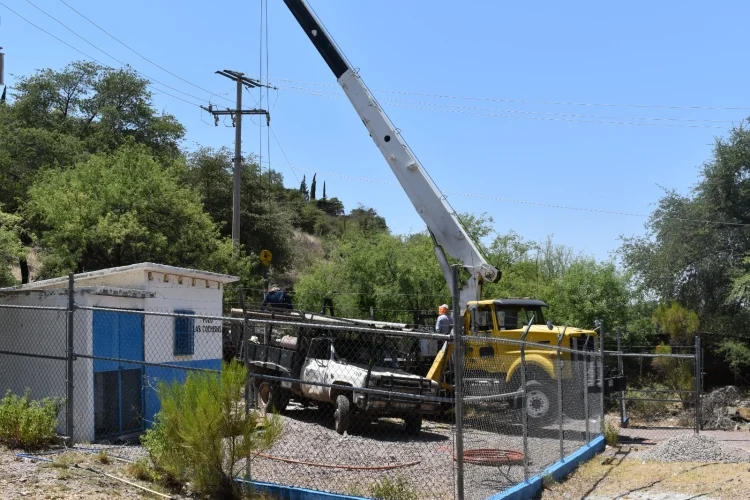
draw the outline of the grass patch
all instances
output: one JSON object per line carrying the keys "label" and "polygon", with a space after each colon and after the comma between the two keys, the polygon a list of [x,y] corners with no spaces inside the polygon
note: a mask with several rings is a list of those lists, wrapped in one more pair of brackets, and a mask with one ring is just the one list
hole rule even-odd
{"label": "grass patch", "polygon": [[111,459],[109,458],[107,453],[104,449],[95,456],[95,460],[100,463],[106,465],[110,463],[111,463]]}
{"label": "grass patch", "polygon": [[30,391],[28,388],[22,398],[8,390],[0,401],[0,442],[12,448],[36,449],[45,447],[54,442],[56,436],[57,420],[63,400],[59,398],[45,398],[41,400],[31,400]]}
{"label": "grass patch", "polygon": [[348,492],[350,495],[366,497],[378,500],[418,500],[418,496],[409,483],[407,479],[402,476],[398,476],[395,478],[385,477],[370,484],[364,492],[359,485],[351,485]]}
{"label": "grass patch", "polygon": [[126,469],[126,473],[132,477],[139,480],[152,482],[156,480],[157,478],[155,473],[148,463],[147,459],[140,458],[135,462],[127,465]]}
{"label": "grass patch", "polygon": [[619,442],[619,428],[613,425],[609,422],[605,420],[604,424],[604,428],[603,432],[606,444],[609,446],[614,447],[618,446]]}

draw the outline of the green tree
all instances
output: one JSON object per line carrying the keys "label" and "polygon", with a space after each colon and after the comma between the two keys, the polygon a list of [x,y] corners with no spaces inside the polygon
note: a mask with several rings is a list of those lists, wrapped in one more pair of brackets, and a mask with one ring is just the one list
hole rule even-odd
{"label": "green tree", "polygon": [[310,195],[306,181],[306,179],[304,175],[300,185],[299,191],[303,194],[304,198],[305,201],[309,201],[310,197]]}
{"label": "green tree", "polygon": [[324,180],[323,190],[323,194],[322,199],[325,200],[327,199],[326,190],[326,184]]}
{"label": "green tree", "polygon": [[653,323],[658,331],[669,336],[670,342],[676,345],[692,345],[694,342],[694,338],[699,329],[700,323],[698,316],[695,312],[688,309],[673,301],[670,305],[660,304],[654,312],[652,318]]}
{"label": "green tree", "polygon": [[239,265],[247,272],[247,264],[232,263],[231,241],[222,237],[208,214],[204,212],[197,191],[180,184],[175,166],[165,167],[154,159],[146,146],[130,144],[110,153],[93,155],[87,160],[67,169],[52,169],[45,171],[30,190],[25,212],[39,230],[37,234],[43,253],[41,276],[59,276],[71,271],[80,272],[147,261],[213,270],[222,267],[226,269]]}
{"label": "green tree", "polygon": [[316,199],[316,188],[317,184],[316,177],[317,174],[314,174],[313,178],[311,183],[309,197],[310,195],[310,200],[313,201]]}
{"label": "green tree", "polygon": [[18,216],[6,213],[2,211],[0,205],[0,286],[5,286],[13,284],[15,280],[10,272],[10,266],[18,261],[18,259],[25,256],[25,251],[21,242],[20,236],[22,219]]}

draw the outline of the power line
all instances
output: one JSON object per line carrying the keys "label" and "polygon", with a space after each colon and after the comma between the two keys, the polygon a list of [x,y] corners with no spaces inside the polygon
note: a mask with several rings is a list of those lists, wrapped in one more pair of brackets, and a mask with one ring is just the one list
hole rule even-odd
{"label": "power line", "polygon": [[[43,32],[89,59],[108,69],[116,69],[111,66],[104,63],[86,53],[43,28],[39,26],[9,7],[0,0],[0,4],[8,10],[32,26]],[[199,105],[182,98],[174,95],[148,84],[147,86],[157,91],[174,98],[194,106],[198,106]]]}
{"label": "power line", "polygon": [[232,100],[227,98],[212,91],[204,88],[176,74],[145,56],[115,36],[88,17],[73,7],[64,0],[59,0],[61,2],[78,15],[93,25],[111,38],[119,43],[144,60],[161,70],[198,89],[229,102],[233,102]]}
{"label": "power line", "polygon": [[[461,192],[442,192],[445,196],[449,195],[481,199],[506,203],[510,203],[549,208],[570,210],[611,215],[648,218],[650,214],[643,214],[627,212],[623,212],[601,209],[552,204],[524,200],[520,200],[480,194]],[[334,172],[315,170],[319,174],[361,182],[396,187],[400,187],[400,185],[391,181],[384,181],[360,177],[351,176]],[[676,217],[664,217],[664,219],[686,222],[733,226],[743,227],[750,226],[748,223],[717,221]],[[311,172],[314,170],[289,165],[289,169]]]}
{"label": "power line", "polygon": [[[489,108],[476,108],[494,112],[483,112],[473,111],[469,108],[431,103],[422,103],[410,101],[401,101],[382,97],[382,101],[391,102],[394,107],[427,111],[433,111],[482,116],[543,121],[559,121],[577,123],[661,127],[684,128],[705,128],[726,130],[726,127],[714,125],[658,123],[642,123],[622,120],[672,120],[668,118],[630,118],[602,117],[583,115],[570,115],[527,111],[509,110],[493,110]],[[288,87],[279,87],[283,90],[291,90],[303,94],[338,99],[345,99],[345,96],[338,94],[322,93],[310,90]],[[549,116],[524,116],[540,114]],[[413,105],[403,104],[406,102],[413,102]],[[726,123],[734,123],[730,119]],[[696,120],[700,122],[709,120]]]}
{"label": "power line", "polygon": [[[382,89],[373,91],[377,93],[385,93],[445,99],[479,101],[521,104],[548,105],[592,107],[619,107],[642,108],[665,109],[702,110],[727,111],[745,111],[750,110],[750,107],[727,107],[692,105],[643,104],[621,103],[593,103],[570,101],[556,101],[534,100],[511,99],[487,97],[467,96],[443,94],[438,94],[393,90],[385,90]],[[276,81],[281,81],[305,85],[309,85],[338,88],[338,85],[326,83],[303,81],[284,78],[275,78]]]}
{"label": "power line", "polygon": [[[296,173],[294,168],[291,164],[287,155],[276,135],[273,128],[269,126],[268,129],[276,142],[285,159],[287,163],[288,168],[291,170],[297,181],[299,183],[300,181]],[[270,169],[270,162],[269,167]]]}
{"label": "power line", "polygon": [[201,98],[178,89],[155,79],[146,74],[139,71],[100,48],[79,34],[64,23],[39,7],[29,0],[25,1],[38,10],[58,23],[77,37],[117,62],[121,65],[130,67],[138,74],[150,81],[200,101]]}

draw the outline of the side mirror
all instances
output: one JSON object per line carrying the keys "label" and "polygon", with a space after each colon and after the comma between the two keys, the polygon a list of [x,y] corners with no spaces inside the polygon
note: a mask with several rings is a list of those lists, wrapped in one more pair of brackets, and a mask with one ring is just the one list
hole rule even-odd
{"label": "side mirror", "polygon": [[549,330],[553,330],[553,322],[552,324],[551,320],[548,320],[546,324]]}

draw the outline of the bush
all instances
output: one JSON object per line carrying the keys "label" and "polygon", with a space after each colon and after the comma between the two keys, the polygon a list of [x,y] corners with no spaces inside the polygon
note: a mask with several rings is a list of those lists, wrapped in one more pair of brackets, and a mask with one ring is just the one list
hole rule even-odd
{"label": "bush", "polygon": [[604,427],[604,435],[605,441],[608,446],[615,447],[619,444],[619,428],[613,425],[609,422],[605,420]]}
{"label": "bush", "polygon": [[370,497],[377,500],[418,500],[418,497],[404,477],[398,476],[395,480],[387,477],[377,481],[370,485],[369,492]]}
{"label": "bush", "polygon": [[57,417],[62,406],[63,398],[45,398],[39,401],[30,399],[30,391],[28,388],[22,398],[8,390],[5,395],[0,401],[0,442],[12,448],[24,448],[29,449],[45,447],[53,442],[56,436],[56,430],[58,423]]}
{"label": "bush", "polygon": [[240,495],[240,488],[234,479],[240,474],[238,463],[252,452],[269,447],[277,440],[281,433],[281,419],[276,415],[267,418],[262,426],[258,425],[259,417],[255,411],[246,416],[243,399],[243,395],[247,374],[246,368],[234,360],[224,366],[220,376],[206,372],[191,372],[184,384],[160,382],[157,389],[162,408],[156,417],[154,426],[142,437],[143,446],[148,450],[157,473],[165,482],[184,485],[189,482],[194,492],[214,498],[232,498]]}
{"label": "bush", "polygon": [[630,389],[626,391],[626,398],[637,398],[627,402],[627,411],[634,416],[640,417],[645,419],[664,416],[668,414],[670,410],[670,403],[663,401],[653,401],[637,400],[641,398],[662,399],[674,399],[677,395],[673,393],[662,392],[658,393],[652,393],[647,391],[654,390],[670,390],[667,386],[660,384],[649,384],[640,389]]}

